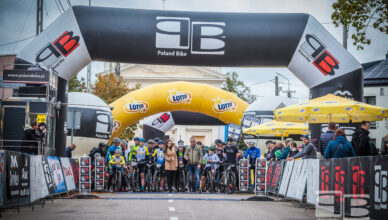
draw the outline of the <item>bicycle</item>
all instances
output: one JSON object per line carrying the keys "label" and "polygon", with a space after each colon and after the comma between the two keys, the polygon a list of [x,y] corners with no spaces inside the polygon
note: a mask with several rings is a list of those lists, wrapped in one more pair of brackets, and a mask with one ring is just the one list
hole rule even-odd
{"label": "bicycle", "polygon": [[185,192],[186,191],[187,183],[186,178],[185,165],[182,163],[178,165],[178,175],[179,179],[178,188],[177,190],[181,192]]}
{"label": "bicycle", "polygon": [[236,168],[236,164],[226,163],[224,163],[224,170],[222,175],[220,179],[220,184],[223,184],[224,189],[225,187],[225,192],[229,194],[233,193],[236,189],[236,176],[232,168]]}
{"label": "bicycle", "polygon": [[153,179],[153,190],[159,192],[160,192],[160,184],[162,176],[162,164],[156,164],[155,167],[155,171]]}
{"label": "bicycle", "polygon": [[155,165],[152,163],[147,163],[146,166],[147,166],[146,177],[146,188],[147,192],[149,192],[153,191],[152,176],[153,178],[152,173],[152,167]]}
{"label": "bicycle", "polygon": [[117,168],[116,166],[116,171],[114,177],[113,175],[112,184],[113,188],[115,192],[120,192],[122,187],[122,171],[121,167]]}
{"label": "bicycle", "polygon": [[139,181],[140,183],[140,178],[138,164],[136,161],[132,161],[131,164],[133,168],[132,178],[130,182],[131,182],[132,191],[134,192],[138,192],[140,190],[140,186]]}
{"label": "bicycle", "polygon": [[[206,167],[204,171],[207,170],[206,172],[207,172],[205,185],[207,190],[211,193],[213,193],[217,191],[217,181],[213,176],[212,169],[206,169]],[[209,163],[212,164],[217,164],[215,163]]]}

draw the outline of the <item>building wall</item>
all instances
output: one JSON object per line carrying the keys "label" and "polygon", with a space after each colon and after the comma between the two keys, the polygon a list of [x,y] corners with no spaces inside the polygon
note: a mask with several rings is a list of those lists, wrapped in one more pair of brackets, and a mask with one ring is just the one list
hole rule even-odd
{"label": "building wall", "polygon": [[219,139],[223,140],[225,137],[224,132],[225,134],[225,126],[208,126],[188,125],[177,125],[167,132],[166,131],[166,135],[169,135],[172,140],[176,143],[180,140],[183,140],[186,145],[189,145],[191,136],[197,137],[197,140],[201,141],[207,146],[213,145],[215,140],[219,138]]}
{"label": "building wall", "polygon": [[[376,106],[386,108],[388,108],[388,85],[384,86],[382,86],[364,87],[364,96],[375,96],[376,98]],[[379,148],[381,147],[381,141],[382,137],[388,134],[388,119],[384,119],[386,120],[376,122],[376,129],[371,129],[370,132],[370,138],[375,140],[376,142],[376,147]],[[384,92],[382,95],[380,92],[381,88],[382,88]]]}

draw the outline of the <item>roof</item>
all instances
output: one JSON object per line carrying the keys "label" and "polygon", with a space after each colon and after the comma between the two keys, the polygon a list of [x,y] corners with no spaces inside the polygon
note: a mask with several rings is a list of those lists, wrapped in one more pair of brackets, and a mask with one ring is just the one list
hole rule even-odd
{"label": "roof", "polygon": [[246,111],[268,111],[273,112],[275,109],[298,103],[297,102],[297,101],[291,98],[286,97],[282,96],[267,96],[265,97],[257,97],[257,98],[254,102],[249,105]]}
{"label": "roof", "polygon": [[364,86],[381,85],[388,85],[388,53],[385,60],[375,61],[363,64],[362,65],[364,69]]}

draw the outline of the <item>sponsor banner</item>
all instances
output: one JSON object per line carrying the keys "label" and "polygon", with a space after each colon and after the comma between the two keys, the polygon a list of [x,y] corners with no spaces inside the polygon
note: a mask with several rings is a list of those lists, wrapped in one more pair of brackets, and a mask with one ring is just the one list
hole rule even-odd
{"label": "sponsor banner", "polygon": [[28,155],[22,154],[21,157],[21,166],[20,185],[20,196],[28,198],[30,195],[30,156]]}
{"label": "sponsor banner", "polygon": [[307,172],[308,160],[302,160],[303,163],[302,166],[301,170],[300,170],[298,178],[296,178],[296,181],[294,187],[295,191],[294,195],[296,196],[294,198],[299,201],[302,201],[306,189],[307,179]]}
{"label": "sponsor banner", "polygon": [[303,165],[303,160],[302,160],[298,159],[300,160],[295,160],[294,165],[292,172],[291,177],[288,188],[286,196],[289,198],[296,198],[296,196],[295,194],[298,189],[299,186],[297,185],[298,183],[298,179],[300,175]]}
{"label": "sponsor banner", "polygon": [[164,112],[146,118],[144,119],[144,123],[142,124],[145,124],[156,129],[165,133],[166,132],[172,128],[175,124],[174,120],[172,116],[171,112]]}
{"label": "sponsor banner", "polygon": [[372,201],[370,209],[370,215],[371,219],[378,219],[384,216],[388,216],[388,156],[378,156],[371,159],[370,174],[373,174],[370,178],[371,182],[370,187],[371,187],[370,192],[370,197]]}
{"label": "sponsor banner", "polygon": [[[43,156],[39,155],[32,155],[34,156],[30,156],[30,202],[33,202],[41,198],[43,198],[49,195],[48,186],[46,182],[46,176],[44,172],[44,169],[42,161],[43,160]],[[52,177],[49,174],[50,178]],[[47,169],[49,169],[48,167],[47,165]]]}
{"label": "sponsor banner", "polygon": [[87,194],[91,192],[91,158],[88,156],[83,156],[81,157],[80,158],[80,167],[79,165],[80,182],[79,189],[81,194]]}
{"label": "sponsor banner", "polygon": [[289,184],[292,172],[294,164],[295,161],[293,160],[291,161],[287,161],[286,164],[284,171],[284,174],[282,175],[280,187],[279,192],[279,194],[285,196],[287,193],[287,191]]}
{"label": "sponsor banner", "polygon": [[239,180],[240,188],[239,186],[240,191],[247,191],[249,186],[250,175],[251,175],[249,168],[249,163],[247,159],[241,159],[239,162],[240,166],[239,171]]}
{"label": "sponsor banner", "polygon": [[219,97],[218,97],[214,99],[213,98],[214,105],[213,103],[213,108],[212,108],[214,112],[218,113],[235,112],[238,106],[238,104],[235,100],[227,99],[223,99]]}
{"label": "sponsor banner", "polygon": [[94,185],[95,183],[95,189],[98,190],[103,190],[104,188],[104,172],[105,158],[101,157],[96,157],[95,162],[95,179]]}
{"label": "sponsor banner", "polygon": [[53,176],[51,172],[50,165],[48,161],[48,157],[46,156],[42,156],[42,160],[43,174],[44,174],[47,187],[47,189],[50,195],[55,193],[55,186]]}
{"label": "sponsor banner", "polygon": [[232,137],[235,141],[238,141],[239,137],[240,137],[241,133],[242,130],[240,126],[235,124],[229,124],[227,128],[227,135],[228,137]]}
{"label": "sponsor banner", "polygon": [[27,70],[17,69],[15,70],[4,70],[3,73],[3,82],[6,83],[19,83],[38,84],[48,84],[49,78],[49,73],[48,71],[40,70]]}
{"label": "sponsor banner", "polygon": [[21,196],[20,192],[21,188],[21,179],[20,177],[22,165],[21,156],[20,152],[6,151],[6,160],[7,164],[6,168],[7,172],[7,200],[10,200],[19,199]]}
{"label": "sponsor banner", "polygon": [[4,150],[0,150],[0,206],[2,206],[4,202],[4,197],[5,175],[5,152]]}
{"label": "sponsor banner", "polygon": [[74,181],[73,171],[71,166],[70,159],[66,157],[67,158],[60,158],[60,160],[64,177],[65,177],[66,186],[68,191],[74,190],[76,189]]}
{"label": "sponsor banner", "polygon": [[128,99],[127,100],[127,104],[123,106],[124,110],[124,112],[129,113],[147,113],[148,109],[150,108],[150,104],[146,101],[142,101],[133,99],[134,98],[130,98]]}
{"label": "sponsor banner", "polygon": [[268,168],[267,179],[267,192],[276,193],[278,193],[280,183],[282,175],[283,169],[283,161],[271,161]]}
{"label": "sponsor banner", "polygon": [[71,166],[73,173],[73,175],[75,186],[78,190],[79,186],[79,164],[77,159],[70,158],[69,161],[70,159]]}
{"label": "sponsor banner", "polygon": [[243,116],[245,117],[243,117],[241,126],[244,128],[249,128],[255,126],[257,126],[261,124],[261,120],[258,118],[246,115]]}
{"label": "sponsor banner", "polygon": [[18,53],[17,57],[32,64],[36,64],[45,69],[51,67],[58,73],[60,77],[69,80],[86,65],[91,61],[87,48],[75,18],[73,10],[68,10],[52,23],[36,38]]}
{"label": "sponsor banner", "polygon": [[171,90],[169,90],[169,95],[167,98],[167,103],[174,105],[179,104],[190,104],[191,100],[192,100],[192,96],[191,92],[185,91],[179,91],[174,88]]}
{"label": "sponsor banner", "polygon": [[308,159],[306,169],[307,167],[307,197],[306,199],[307,203],[313,204],[317,204],[317,197],[318,199],[316,192],[320,191],[319,190],[319,162],[321,162],[317,159]]}
{"label": "sponsor banner", "polygon": [[343,48],[341,44],[314,18],[311,15],[309,18],[303,34],[291,60],[288,66],[289,70],[294,73],[296,77],[300,79],[307,87],[311,88],[358,69],[362,67],[357,60]]}
{"label": "sponsor banner", "polygon": [[63,175],[61,165],[58,157],[48,156],[47,159],[53,180],[55,191],[55,193],[60,193],[65,192],[67,191],[65,181],[65,179]]}

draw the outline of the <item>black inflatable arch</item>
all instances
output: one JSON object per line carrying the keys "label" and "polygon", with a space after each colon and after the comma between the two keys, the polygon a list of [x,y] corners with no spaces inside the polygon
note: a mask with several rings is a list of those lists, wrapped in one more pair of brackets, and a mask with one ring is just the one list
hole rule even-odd
{"label": "black inflatable arch", "polygon": [[[30,63],[39,65],[44,69],[51,68],[57,72],[61,78],[59,88],[75,75],[92,60],[118,62],[176,65],[214,66],[288,67],[310,90],[311,99],[328,93],[342,94],[346,91],[355,99],[362,100],[362,68],[358,61],[350,54],[311,16],[307,14],[299,14],[277,13],[273,14],[251,13],[214,13],[128,9],[78,6],[74,6],[63,14],[17,55],[17,63]],[[63,89],[59,97],[66,98]]]}

